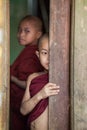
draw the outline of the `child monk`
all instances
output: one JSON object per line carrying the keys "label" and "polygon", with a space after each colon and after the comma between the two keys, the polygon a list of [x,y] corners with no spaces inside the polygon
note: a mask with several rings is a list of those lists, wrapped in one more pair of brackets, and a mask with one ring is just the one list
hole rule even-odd
{"label": "child monk", "polygon": [[31,74],[35,72],[42,71],[42,68],[37,57],[35,53],[37,49],[37,46],[38,40],[42,34],[42,21],[37,17],[29,15],[27,15],[21,20],[19,24],[18,29],[17,37],[20,45],[25,46],[25,47],[14,62],[11,66],[11,74],[10,91],[10,102],[11,120],[11,130],[26,130],[26,122],[27,118],[23,116],[20,112],[20,107],[21,103],[24,93],[26,87],[26,83],[27,77]]}
{"label": "child monk", "polygon": [[48,83],[48,76],[49,62],[49,58],[48,54],[49,56],[48,39],[48,34],[44,34],[46,35],[42,36],[39,42],[39,48],[37,52],[36,50],[36,53],[39,59],[41,64],[44,68],[44,71],[39,73],[35,73],[29,76],[27,83],[27,87],[23,98],[20,110],[23,115],[25,115],[29,113],[28,124],[29,127],[30,125],[30,129],[33,130],[48,130],[48,97],[51,96],[58,94],[59,90],[59,86],[56,86],[58,85],[52,83]]}

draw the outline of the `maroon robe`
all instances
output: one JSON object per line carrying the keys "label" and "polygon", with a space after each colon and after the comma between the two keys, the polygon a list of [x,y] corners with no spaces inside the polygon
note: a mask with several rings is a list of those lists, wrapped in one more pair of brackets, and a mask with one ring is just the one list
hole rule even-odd
{"label": "maroon robe", "polygon": [[[48,74],[44,74],[42,75],[41,75],[32,80],[30,87],[30,96],[32,97],[42,89],[48,82]],[[30,124],[30,123],[40,116],[44,111],[46,108],[48,104],[48,98],[41,100],[36,106],[30,113],[28,119],[28,128]]]}
{"label": "maroon robe", "polygon": [[[11,69],[11,75],[13,75],[15,76],[19,79],[25,81],[30,74],[36,72],[41,71],[42,69],[42,68],[36,55],[35,52],[37,50],[37,46],[35,45],[31,46],[29,45],[25,47],[21,53],[17,58],[15,61],[12,65],[10,71]],[[20,88],[15,84],[11,82],[10,85],[10,102],[11,118],[11,126],[12,126],[11,130],[26,130],[26,121],[27,119],[25,115],[25,117],[21,115],[20,111],[20,107],[21,103],[24,93],[25,90],[21,88]]]}

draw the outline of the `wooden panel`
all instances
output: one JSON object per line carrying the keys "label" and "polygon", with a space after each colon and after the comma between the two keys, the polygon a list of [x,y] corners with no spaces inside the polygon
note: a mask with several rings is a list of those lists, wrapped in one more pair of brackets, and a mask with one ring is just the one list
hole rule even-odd
{"label": "wooden panel", "polygon": [[72,54],[72,58],[71,75],[71,85],[72,103],[72,130],[87,130],[87,0],[73,0],[73,6],[72,23],[73,23],[72,28]]}
{"label": "wooden panel", "polygon": [[8,130],[9,128],[9,1],[7,0],[0,0],[0,130]]}
{"label": "wooden panel", "polygon": [[50,97],[49,106],[49,130],[70,130],[69,127],[69,32],[69,26],[70,20],[69,22],[70,16],[70,0],[51,0],[50,3],[50,73],[50,82],[53,82],[60,86],[60,93],[56,96]]}

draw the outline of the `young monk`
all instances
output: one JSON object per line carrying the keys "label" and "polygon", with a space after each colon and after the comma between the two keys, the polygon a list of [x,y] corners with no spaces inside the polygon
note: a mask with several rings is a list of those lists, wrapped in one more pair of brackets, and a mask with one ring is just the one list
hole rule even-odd
{"label": "young monk", "polygon": [[20,22],[18,28],[17,39],[18,37],[19,44],[25,46],[25,47],[11,66],[11,75],[10,92],[10,96],[11,102],[10,102],[11,120],[11,130],[26,130],[26,123],[27,117],[24,117],[20,112],[20,106],[24,93],[26,86],[26,80],[29,75],[35,72],[42,71],[42,68],[37,57],[35,53],[37,49],[37,46],[38,40],[42,34],[42,21],[37,17],[29,15],[26,15]]}
{"label": "young monk", "polygon": [[39,73],[35,73],[29,76],[28,80],[27,81],[27,86],[22,102],[20,110],[23,115],[25,115],[29,113],[28,124],[29,127],[30,125],[30,129],[33,130],[48,130],[48,97],[51,96],[58,94],[59,90],[59,86],[56,86],[58,85],[52,83],[48,83],[48,76],[49,62],[49,58],[48,54],[49,56],[48,39],[48,35],[46,34],[43,36],[42,36],[39,42],[39,48],[37,52],[36,50],[36,53],[39,59],[41,64],[44,68],[44,71]]}

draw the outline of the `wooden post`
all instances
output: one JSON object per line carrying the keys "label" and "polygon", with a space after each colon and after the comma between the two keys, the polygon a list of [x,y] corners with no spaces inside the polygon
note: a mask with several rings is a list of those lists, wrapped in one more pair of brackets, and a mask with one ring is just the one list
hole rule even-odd
{"label": "wooden post", "polygon": [[53,82],[60,86],[60,93],[56,96],[50,97],[49,104],[49,130],[70,130],[69,127],[69,37],[70,31],[69,33],[70,23],[70,0],[50,0],[50,73],[49,71],[50,77],[50,82]]}
{"label": "wooden post", "polygon": [[73,4],[72,17],[72,29],[71,46],[72,49],[71,54],[71,73],[71,99],[72,107],[71,105],[72,111],[72,130],[87,130],[87,0],[72,0]]}
{"label": "wooden post", "polygon": [[9,130],[9,62],[10,64],[9,59],[9,42],[10,44],[9,39],[9,23],[10,25],[9,20],[9,0],[0,0],[0,130]]}

